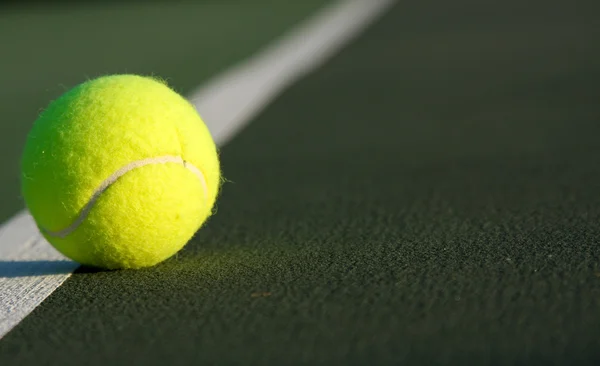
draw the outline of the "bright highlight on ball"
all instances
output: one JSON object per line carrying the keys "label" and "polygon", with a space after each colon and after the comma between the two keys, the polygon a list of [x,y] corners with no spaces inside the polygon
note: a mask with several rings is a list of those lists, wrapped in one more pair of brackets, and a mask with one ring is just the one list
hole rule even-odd
{"label": "bright highlight on ball", "polygon": [[110,269],[148,267],[171,257],[183,247],[211,214],[220,187],[220,170],[217,149],[207,128],[193,106],[185,99],[159,80],[135,75],[116,75],[102,77],[80,84],[49,105],[35,123],[27,138],[22,160],[22,193],[28,208],[45,238],[64,255],[82,264]]}

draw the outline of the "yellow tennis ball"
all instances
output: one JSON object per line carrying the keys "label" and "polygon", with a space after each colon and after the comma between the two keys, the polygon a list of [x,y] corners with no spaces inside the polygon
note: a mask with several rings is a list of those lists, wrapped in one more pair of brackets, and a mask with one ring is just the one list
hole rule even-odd
{"label": "yellow tennis ball", "polygon": [[102,77],[80,84],[50,104],[33,125],[27,139],[22,159],[22,193],[26,204],[44,237],[64,255],[82,264],[110,269],[147,267],[162,261],[178,252],[190,239],[211,214],[220,186],[220,169],[216,147],[207,128],[192,105],[162,82],[151,78],[132,75],[114,75]]}

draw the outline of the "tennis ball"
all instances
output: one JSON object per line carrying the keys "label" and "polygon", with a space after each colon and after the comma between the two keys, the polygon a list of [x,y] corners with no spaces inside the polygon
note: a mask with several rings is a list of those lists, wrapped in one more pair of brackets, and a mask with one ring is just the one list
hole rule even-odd
{"label": "tennis ball", "polygon": [[183,247],[211,214],[220,186],[220,168],[216,147],[207,128],[191,104],[161,81],[136,75],[110,75],[87,81],[75,87],[50,104],[35,122],[27,138],[21,162],[23,198],[42,235],[60,252],[81,264],[110,269],[148,267],[171,257]]}

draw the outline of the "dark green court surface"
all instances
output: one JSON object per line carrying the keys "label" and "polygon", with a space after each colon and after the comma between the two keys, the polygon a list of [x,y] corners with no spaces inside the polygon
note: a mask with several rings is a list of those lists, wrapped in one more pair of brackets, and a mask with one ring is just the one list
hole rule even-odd
{"label": "dark green court surface", "polygon": [[591,365],[600,363],[600,115],[599,103],[600,53],[595,2],[464,1],[402,1],[378,24],[326,66],[288,91],[222,151],[223,170],[231,182],[225,185],[216,215],[180,255],[152,269],[96,273],[81,269],[0,342],[0,365],[291,365],[409,365],[432,364],[471,365]]}

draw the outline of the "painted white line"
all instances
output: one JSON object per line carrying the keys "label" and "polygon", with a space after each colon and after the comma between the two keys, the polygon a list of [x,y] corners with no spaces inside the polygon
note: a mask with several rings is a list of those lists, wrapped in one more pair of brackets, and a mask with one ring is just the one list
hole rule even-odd
{"label": "painted white line", "polygon": [[28,314],[59,286],[79,266],[75,263],[66,259],[43,240],[30,216],[26,212],[21,212],[3,225],[0,229],[0,338]]}
{"label": "painted white line", "polygon": [[197,106],[200,113],[214,135],[222,144],[230,140],[239,130],[287,88],[299,79],[317,68],[333,56],[345,45],[394,4],[397,0],[348,0],[336,2],[267,47],[262,51],[224,74],[210,81],[191,95],[190,100]]}
{"label": "painted white line", "polygon": [[[212,80],[196,91],[189,97],[207,124],[217,144],[222,146],[284,90],[305,75],[317,68],[334,55],[345,45],[388,9],[396,0],[343,0],[329,6],[304,23],[257,54]],[[78,265],[62,256],[42,238],[30,215],[26,212],[21,212],[0,227],[0,338],[5,335],[69,277]]]}

